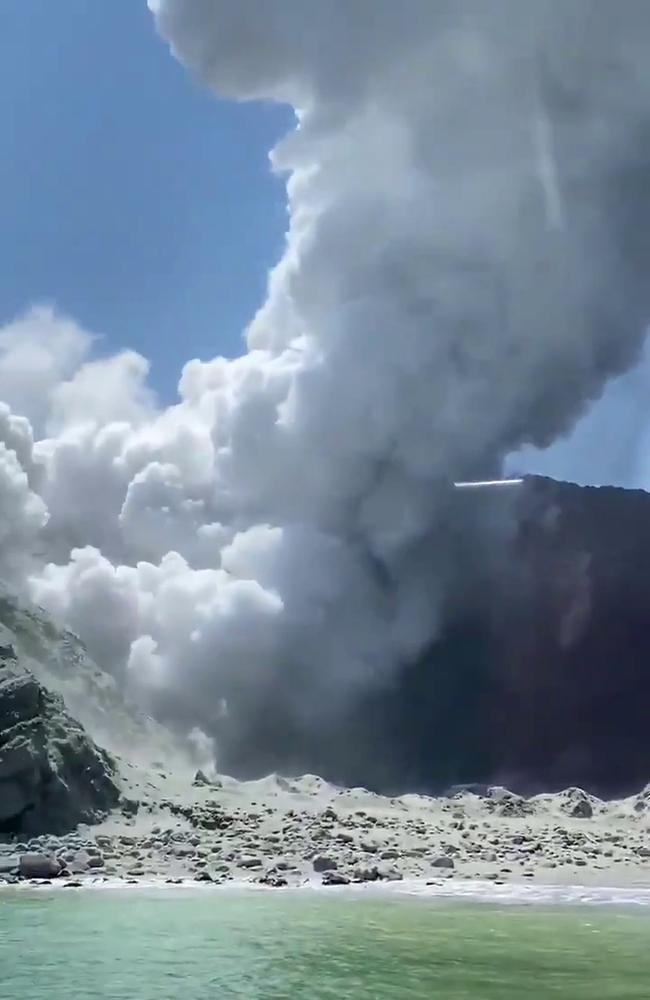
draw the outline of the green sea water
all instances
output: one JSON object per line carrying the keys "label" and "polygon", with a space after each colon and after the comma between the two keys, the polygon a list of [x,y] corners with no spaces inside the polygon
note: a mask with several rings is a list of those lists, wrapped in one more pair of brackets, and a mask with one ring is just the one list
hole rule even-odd
{"label": "green sea water", "polygon": [[650,995],[650,915],[645,911],[621,911],[606,907],[536,909],[531,907],[476,905],[373,895],[355,898],[347,894],[214,891],[72,891],[0,893],[0,999],[5,1000],[213,1000],[232,997],[318,1000],[322,998],[480,1000],[541,1000],[548,997],[569,1000],[648,1000]]}

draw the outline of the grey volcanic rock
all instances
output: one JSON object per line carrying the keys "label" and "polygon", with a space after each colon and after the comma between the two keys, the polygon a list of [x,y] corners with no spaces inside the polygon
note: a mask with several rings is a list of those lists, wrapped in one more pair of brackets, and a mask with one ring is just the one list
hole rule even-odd
{"label": "grey volcanic rock", "polygon": [[[199,763],[184,740],[150,718],[125,696],[118,683],[91,660],[78,637],[58,625],[42,610],[22,603],[0,583],[0,833],[64,833],[81,822],[94,823],[119,804],[128,823],[140,810],[146,810],[158,789],[151,784],[169,772],[191,779]],[[209,809],[197,811],[197,820],[218,823]]]}
{"label": "grey volcanic rock", "polygon": [[7,875],[11,876],[18,873],[20,864],[20,856],[16,854],[12,854],[7,856],[0,856],[0,878]]}
{"label": "grey volcanic rock", "polygon": [[66,832],[81,822],[91,823],[98,820],[117,804],[119,796],[114,763],[109,755],[92,741],[80,724],[69,715],[60,696],[46,689],[18,659],[11,645],[3,641],[0,653],[0,831],[15,833]]}
{"label": "grey volcanic rock", "polygon": [[123,758],[145,771],[184,773],[190,781],[203,759],[195,759],[186,741],[152,719],[126,696],[118,680],[110,676],[91,659],[78,636],[67,629],[58,627],[44,610],[21,602],[0,583],[0,647],[12,648],[18,660],[45,689],[61,696],[70,715],[79,722],[96,743],[118,759]]}
{"label": "grey volcanic rock", "polygon": [[453,869],[455,866],[454,862],[452,858],[446,855],[439,855],[431,860],[431,866],[435,868]]}
{"label": "grey volcanic rock", "polygon": [[593,808],[592,803],[588,795],[580,789],[572,788],[565,791],[566,803],[564,807],[568,814],[575,818],[590,819],[593,815]]}
{"label": "grey volcanic rock", "polygon": [[203,770],[199,769],[196,773],[192,782],[193,787],[199,787],[203,786],[216,788],[218,789],[222,787],[222,782],[217,778],[210,778],[205,774]]}
{"label": "grey volcanic rock", "polygon": [[46,855],[35,853],[29,853],[21,856],[19,864],[19,871],[22,878],[29,879],[49,879],[53,877],[57,877],[62,871],[62,866],[56,859]]}
{"label": "grey volcanic rock", "polygon": [[312,864],[315,872],[321,873],[334,870],[338,867],[336,859],[328,856],[320,855],[313,858]]}
{"label": "grey volcanic rock", "polygon": [[238,859],[237,863],[240,868],[244,868],[249,869],[255,868],[262,867],[262,861],[259,857],[244,855]]}
{"label": "grey volcanic rock", "polygon": [[336,871],[327,871],[323,874],[322,883],[323,886],[345,886],[350,884],[351,879],[343,873]]}

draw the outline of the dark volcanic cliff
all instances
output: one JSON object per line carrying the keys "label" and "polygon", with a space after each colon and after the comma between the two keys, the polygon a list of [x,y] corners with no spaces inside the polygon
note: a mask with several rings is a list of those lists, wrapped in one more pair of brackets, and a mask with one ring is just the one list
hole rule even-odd
{"label": "dark volcanic cliff", "polygon": [[19,661],[12,645],[1,645],[0,650],[0,833],[39,833],[43,831],[62,833],[74,828],[80,822],[92,823],[101,819],[119,803],[115,764],[107,753],[96,745],[77,721],[68,715],[62,698],[41,685]]}
{"label": "dark volcanic cliff", "polygon": [[520,506],[521,518],[511,549],[508,570],[497,577],[489,611],[490,681],[487,708],[494,766],[510,781],[548,785],[581,784],[603,792],[627,791],[647,783],[650,773],[650,730],[647,713],[650,677],[650,496],[644,492],[605,488],[582,488],[533,478],[527,481]]}
{"label": "dark volcanic cliff", "polygon": [[519,488],[458,492],[451,495],[443,534],[432,542],[432,556],[444,561],[449,581],[445,631],[417,662],[403,668],[391,685],[354,706],[345,720],[300,732],[288,717],[280,727],[281,705],[260,713],[230,741],[222,738],[223,766],[245,774],[308,768],[345,783],[364,784],[383,790],[435,790],[456,782],[493,781],[529,791],[578,784],[606,795],[641,788],[650,778],[650,727],[647,722],[650,675],[650,494],[611,488],[584,488],[530,476]]}
{"label": "dark volcanic cliff", "polygon": [[[383,706],[389,728],[397,728],[400,759],[415,782],[426,786],[441,781],[490,780],[529,790],[577,784],[608,795],[642,787],[650,778],[650,728],[646,722],[650,681],[650,494],[611,488],[584,488],[531,476],[521,487],[488,496],[478,491],[467,499],[461,515],[465,544],[460,592],[449,629],[422,660],[407,670],[394,693],[394,707]],[[485,544],[486,527],[495,544]]]}

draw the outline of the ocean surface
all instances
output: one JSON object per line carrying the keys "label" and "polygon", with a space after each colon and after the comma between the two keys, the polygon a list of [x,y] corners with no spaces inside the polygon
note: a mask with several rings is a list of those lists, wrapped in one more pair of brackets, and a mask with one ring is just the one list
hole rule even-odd
{"label": "ocean surface", "polygon": [[649,908],[514,906],[331,892],[261,892],[133,889],[129,890],[0,892],[0,999],[5,1000],[183,1000],[330,998],[446,1000],[540,1000],[546,998],[605,1000],[649,1000],[650,991],[650,912]]}

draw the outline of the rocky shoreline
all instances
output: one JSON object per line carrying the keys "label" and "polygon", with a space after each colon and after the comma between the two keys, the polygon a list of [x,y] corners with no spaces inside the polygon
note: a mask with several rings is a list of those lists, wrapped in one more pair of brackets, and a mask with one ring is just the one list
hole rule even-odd
{"label": "rocky shoreline", "polygon": [[0,886],[48,884],[72,887],[97,884],[248,884],[274,888],[320,885],[332,887],[407,882],[442,887],[480,882],[497,886],[528,883],[650,885],[650,788],[621,801],[602,801],[576,788],[555,794],[522,797],[500,787],[472,786],[457,788],[440,797],[411,794],[388,798],[360,788],[339,788],[311,774],[291,779],[276,774],[243,783],[227,776],[195,771],[198,764],[170,733],[124,700],[116,685],[91,662],[74,635],[58,631],[41,611],[20,608],[8,595],[0,596]]}
{"label": "rocky shoreline", "polygon": [[615,802],[603,802],[578,789],[526,798],[497,787],[478,792],[462,790],[439,799],[416,795],[386,798],[361,789],[339,789],[313,776],[292,780],[273,775],[261,781],[242,783],[226,778],[187,789],[187,794],[142,808],[132,803],[96,827],[81,826],[65,836],[0,837],[0,885],[57,884],[72,888],[104,882],[134,884],[143,882],[223,884],[240,883],[276,888],[318,884],[331,887],[407,880],[435,886],[477,879],[499,885],[537,881],[547,884],[650,885],[650,787],[636,796]]}

